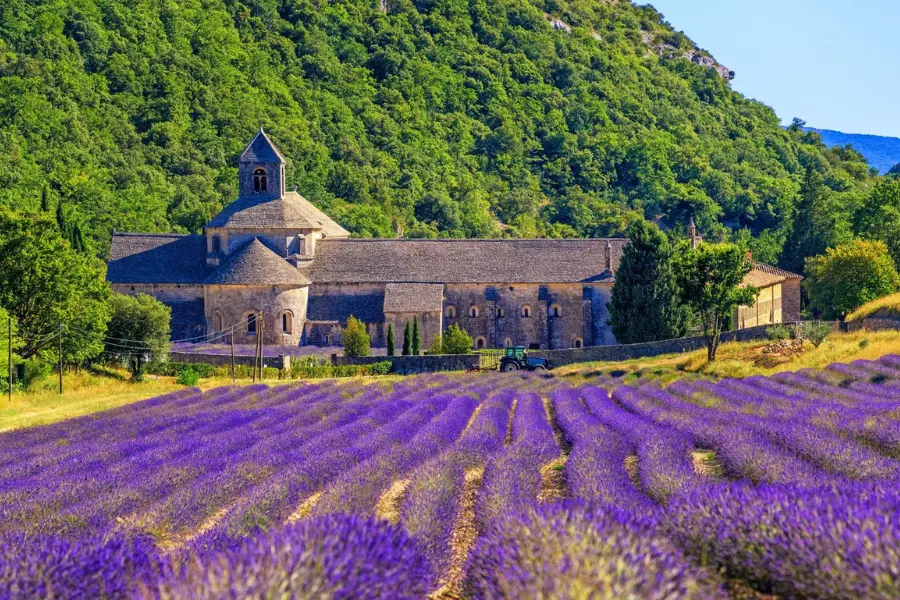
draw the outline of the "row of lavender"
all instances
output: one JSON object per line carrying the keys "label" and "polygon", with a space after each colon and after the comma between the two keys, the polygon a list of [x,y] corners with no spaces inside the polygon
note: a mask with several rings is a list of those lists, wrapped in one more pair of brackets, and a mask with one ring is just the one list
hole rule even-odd
{"label": "row of lavender", "polygon": [[[589,590],[606,597],[723,597],[723,576],[786,597],[895,597],[900,593],[897,471],[900,448],[900,358],[888,358],[766,378],[617,387],[606,381],[583,382],[495,375],[465,379],[433,375],[392,384],[329,383],[273,388],[262,386],[181,392],[88,418],[0,436],[0,597],[388,597],[420,597],[464,577],[465,592],[474,597],[575,597]],[[569,501],[540,504],[550,465],[561,468]],[[396,525],[375,518],[378,505],[398,482]],[[467,510],[474,515],[469,528],[480,534],[467,559],[459,525]],[[698,468],[698,460],[713,457],[716,469]]]}

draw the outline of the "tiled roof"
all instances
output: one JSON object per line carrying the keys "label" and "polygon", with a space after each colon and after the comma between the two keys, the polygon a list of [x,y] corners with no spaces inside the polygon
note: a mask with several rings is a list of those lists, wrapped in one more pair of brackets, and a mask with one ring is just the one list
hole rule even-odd
{"label": "tiled roof", "polygon": [[441,312],[443,303],[443,284],[399,283],[390,283],[385,286],[384,312]]}
{"label": "tiled roof", "polygon": [[610,281],[609,273],[604,274],[606,245],[610,244],[612,271],[616,269],[627,241],[621,238],[597,239],[471,240],[393,240],[325,239],[317,244],[316,256],[309,271],[310,279],[317,283],[381,282],[388,283],[564,283]]}
{"label": "tiled roof", "polygon": [[768,287],[784,281],[785,279],[783,276],[765,272],[765,271],[754,269],[744,277],[742,284],[745,285],[760,288]]}
{"label": "tiled roof", "polygon": [[309,281],[300,271],[260,242],[258,238],[254,239],[229,257],[227,261],[208,277],[204,283],[212,285],[309,285]]}
{"label": "tiled roof", "polygon": [[757,261],[753,261],[753,265],[754,269],[773,275],[777,275],[786,279],[804,279],[801,275],[787,271],[771,265]]}
{"label": "tiled roof", "polygon": [[208,223],[207,228],[252,229],[256,228],[289,229],[293,230],[302,229],[321,230],[327,237],[348,237],[349,233],[320,210],[296,192],[287,192],[282,198],[266,200],[256,197],[240,198],[228,205]]}
{"label": "tiled roof", "polygon": [[206,261],[206,241],[204,236],[195,235],[113,233],[107,273],[107,280],[112,283],[129,284],[152,284],[157,283],[180,284],[201,284],[208,273]]}
{"label": "tiled roof", "polygon": [[263,163],[286,163],[285,158],[266,135],[261,127],[260,130],[240,155],[240,162]]}
{"label": "tiled roof", "polygon": [[345,323],[351,315],[366,323],[378,323],[384,320],[383,309],[385,297],[379,294],[355,295],[328,294],[326,295],[310,295],[308,300],[307,321],[324,322],[336,322]]}

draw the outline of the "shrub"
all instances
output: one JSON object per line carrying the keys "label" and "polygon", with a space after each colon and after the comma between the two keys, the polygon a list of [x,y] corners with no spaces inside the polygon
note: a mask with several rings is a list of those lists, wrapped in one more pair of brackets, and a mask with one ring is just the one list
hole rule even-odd
{"label": "shrub", "polygon": [[22,378],[21,383],[24,388],[28,390],[32,389],[36,383],[48,377],[52,371],[52,365],[36,357],[32,357],[23,361]]}
{"label": "shrub", "polygon": [[181,371],[177,379],[177,383],[183,385],[191,387],[196,386],[200,378],[198,373],[192,368],[188,368]]}
{"label": "shrub", "polygon": [[443,336],[437,335],[433,340],[430,348],[427,353],[433,355],[439,355],[444,353],[443,346],[444,348],[444,343]]}
{"label": "shrub", "polygon": [[[172,362],[158,362],[152,363],[147,366],[147,373],[160,376],[176,377],[180,378],[184,372],[190,370],[194,372],[198,378],[208,378],[217,375],[220,369],[212,365],[204,363],[194,363]],[[230,365],[227,372],[230,376]]]}
{"label": "shrub", "polygon": [[803,325],[803,337],[811,342],[817,349],[832,332],[832,325],[829,323],[818,321],[816,322],[808,322]]}
{"label": "shrub", "polygon": [[370,355],[370,337],[363,323],[351,315],[348,320],[346,328],[342,332],[342,336],[344,351],[344,355],[348,357],[365,357]]}
{"label": "shrub", "polygon": [[443,354],[470,354],[473,350],[473,339],[465,330],[454,324],[449,327],[443,338]]}
{"label": "shrub", "polygon": [[765,331],[767,338],[772,341],[786,340],[792,338],[792,330],[787,326],[782,324],[778,324],[767,328]]}

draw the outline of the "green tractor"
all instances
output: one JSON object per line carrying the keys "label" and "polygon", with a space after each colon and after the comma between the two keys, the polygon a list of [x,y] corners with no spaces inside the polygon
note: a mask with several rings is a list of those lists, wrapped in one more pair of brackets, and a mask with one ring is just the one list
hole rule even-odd
{"label": "green tractor", "polygon": [[500,362],[500,370],[504,372],[513,372],[521,370],[538,371],[545,371],[550,368],[550,364],[547,359],[535,357],[530,357],[523,346],[507,347],[505,353]]}

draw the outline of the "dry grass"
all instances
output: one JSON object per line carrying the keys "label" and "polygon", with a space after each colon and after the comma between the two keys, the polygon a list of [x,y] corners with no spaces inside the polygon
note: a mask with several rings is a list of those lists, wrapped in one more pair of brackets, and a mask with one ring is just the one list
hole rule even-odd
{"label": "dry grass", "polygon": [[850,322],[871,317],[890,318],[900,318],[900,293],[896,293],[872,301],[855,310],[846,317],[846,321]]}
{"label": "dry grass", "polygon": [[565,476],[565,469],[566,457],[561,457],[541,467],[540,472],[542,480],[542,486],[538,498],[538,503],[549,503],[564,499],[568,496],[568,488]]}
{"label": "dry grass", "polygon": [[321,490],[314,493],[304,500],[292,514],[288,518],[288,523],[294,523],[307,517],[323,494]]}
{"label": "dry grass", "polygon": [[717,458],[715,451],[711,450],[694,450],[691,455],[694,471],[698,474],[716,480],[720,480],[724,478],[724,469],[721,463]]}
{"label": "dry grass", "polygon": [[727,343],[720,346],[717,360],[712,363],[707,362],[705,349],[683,354],[672,354],[655,357],[616,362],[598,362],[569,365],[553,370],[556,375],[581,377],[598,375],[615,376],[626,382],[639,378],[656,379],[666,383],[687,377],[705,376],[714,378],[729,377],[745,377],[753,375],[770,375],[777,372],[807,368],[823,368],[834,362],[848,362],[859,359],[874,360],[888,354],[900,352],[900,331],[888,331],[872,332],[833,333],[818,349],[807,342],[803,354],[776,361],[759,361],[763,357],[762,348],[770,342],[760,341]]}
{"label": "dry grass", "polygon": [[475,516],[475,506],[478,492],[483,481],[485,467],[481,466],[470,469],[465,473],[464,482],[460,497],[460,508],[451,536],[451,544],[452,554],[448,570],[441,579],[442,586],[429,597],[434,600],[446,600],[462,598],[463,586],[465,571],[465,565],[469,550],[477,537],[478,531]]}
{"label": "dry grass", "polygon": [[636,488],[641,489],[641,482],[639,470],[639,457],[636,455],[628,455],[623,462],[623,466],[627,473],[630,481]]}
{"label": "dry grass", "polygon": [[395,480],[388,490],[383,493],[378,502],[375,509],[375,514],[377,518],[387,521],[393,525],[399,523],[401,512],[401,507],[410,483],[409,479]]}

